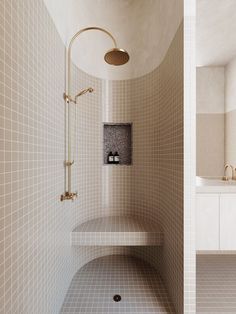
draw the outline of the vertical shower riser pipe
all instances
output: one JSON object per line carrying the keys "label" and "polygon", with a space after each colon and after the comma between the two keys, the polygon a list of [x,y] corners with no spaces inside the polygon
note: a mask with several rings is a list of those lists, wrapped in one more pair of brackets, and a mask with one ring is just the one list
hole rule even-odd
{"label": "vertical shower riser pipe", "polygon": [[117,44],[115,38],[107,31],[101,28],[97,27],[89,27],[81,30],[76,33],[72,38],[70,42],[68,47],[67,60],[67,80],[66,93],[64,93],[63,97],[67,104],[68,108],[67,107],[68,117],[68,138],[67,136],[68,146],[67,145],[68,152],[67,156],[68,158],[66,162],[65,161],[65,165],[67,168],[67,185],[66,183],[67,190],[65,194],[61,195],[61,201],[70,199],[73,200],[77,197],[77,193],[72,193],[71,190],[71,167],[74,162],[71,159],[71,111],[70,104],[71,102],[76,104],[76,99],[75,97],[75,101],[71,95],[71,51],[72,45],[77,37],[82,33],[86,31],[95,30],[101,31],[107,34],[112,40],[114,44],[115,48],[117,48]]}

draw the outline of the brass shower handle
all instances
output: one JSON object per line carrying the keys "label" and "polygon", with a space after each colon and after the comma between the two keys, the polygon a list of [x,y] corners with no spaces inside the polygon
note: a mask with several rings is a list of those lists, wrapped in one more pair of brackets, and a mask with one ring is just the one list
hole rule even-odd
{"label": "brass shower handle", "polygon": [[74,160],[72,161],[66,161],[64,162],[65,166],[72,166],[74,164]]}
{"label": "brass shower handle", "polygon": [[67,200],[71,200],[73,201],[77,198],[78,194],[77,192],[71,193],[67,192],[66,191],[64,195],[63,193],[60,197],[61,202],[62,201]]}

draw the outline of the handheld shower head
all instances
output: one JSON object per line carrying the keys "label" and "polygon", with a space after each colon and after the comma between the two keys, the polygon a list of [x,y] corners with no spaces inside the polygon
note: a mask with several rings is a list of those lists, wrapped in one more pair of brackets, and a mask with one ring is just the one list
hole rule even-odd
{"label": "handheld shower head", "polygon": [[72,102],[76,104],[76,102],[77,98],[87,93],[87,92],[91,93],[95,90],[91,87],[88,88],[83,90],[77,94],[74,98],[74,99],[66,94],[65,92],[63,95],[64,100],[68,103],[71,102]]}
{"label": "handheld shower head", "polygon": [[83,90],[76,95],[75,98],[76,100],[76,98],[81,96],[87,93],[87,92],[91,93],[95,90],[91,87],[88,88]]}

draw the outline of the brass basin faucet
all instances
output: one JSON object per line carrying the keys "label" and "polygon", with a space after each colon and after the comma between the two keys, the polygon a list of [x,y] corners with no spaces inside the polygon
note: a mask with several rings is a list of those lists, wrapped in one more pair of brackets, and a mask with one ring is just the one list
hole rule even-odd
{"label": "brass basin faucet", "polygon": [[224,175],[222,179],[222,180],[227,181],[230,179],[226,174],[227,169],[230,168],[231,168],[231,174],[232,172],[231,178],[232,180],[236,180],[235,172],[235,168],[231,165],[229,164],[225,164],[224,169]]}

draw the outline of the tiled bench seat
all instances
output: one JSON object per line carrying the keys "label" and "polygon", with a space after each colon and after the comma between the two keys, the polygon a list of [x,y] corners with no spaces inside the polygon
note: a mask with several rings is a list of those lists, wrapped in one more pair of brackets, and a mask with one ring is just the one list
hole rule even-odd
{"label": "tiled bench seat", "polygon": [[71,245],[74,246],[78,245],[81,246],[114,246],[157,246],[162,245],[163,239],[163,234],[160,227],[153,223],[142,218],[137,218],[122,216],[118,216],[114,217],[106,217],[94,219],[83,223],[74,229],[71,234]]}

